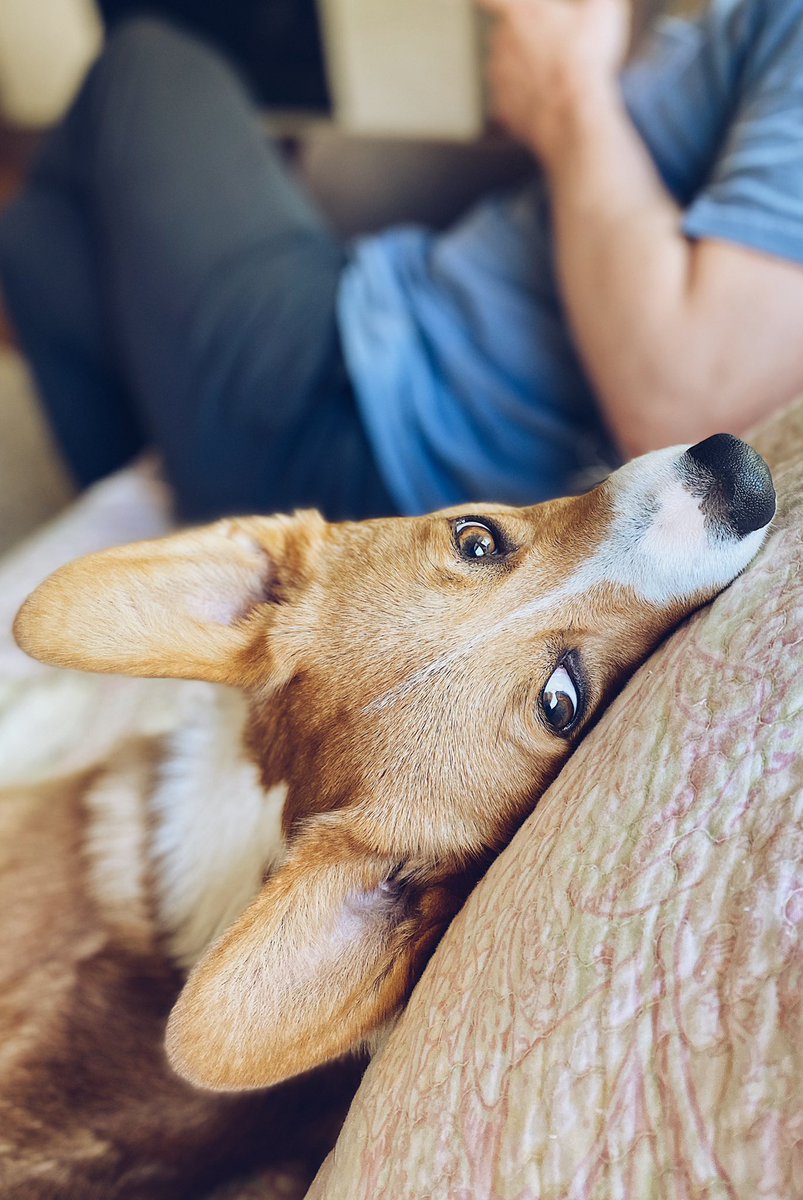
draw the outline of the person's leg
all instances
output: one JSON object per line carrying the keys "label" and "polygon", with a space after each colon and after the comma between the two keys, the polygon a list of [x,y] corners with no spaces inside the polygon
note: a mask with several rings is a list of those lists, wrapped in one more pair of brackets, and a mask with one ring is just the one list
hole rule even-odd
{"label": "person's leg", "polygon": [[[392,509],[372,459],[342,366],[333,306],[344,252],[266,141],[255,113],[237,77],[215,53],[201,43],[155,20],[139,19],[118,29],[90,74],[72,110],[43,153],[33,183],[71,199],[90,232],[102,316],[139,420],[162,453],[184,514],[197,518],[228,511],[318,503],[337,517]],[[354,481],[345,481],[340,465],[351,462]]]}
{"label": "person's leg", "polygon": [[[285,507],[315,498],[295,492],[292,467],[299,439],[308,440],[307,422],[319,420],[313,398],[325,396],[340,368],[334,301],[345,253],[266,139],[257,115],[234,71],[202,42],[153,20],[137,20],[119,28],[90,76],[82,98],[85,144],[92,149],[85,162],[89,213],[99,245],[103,288],[120,355],[138,409],[161,452],[185,513],[194,517],[281,503]],[[275,476],[284,479],[280,497],[276,495]]]}
{"label": "person's leg", "polygon": [[73,198],[34,179],[0,219],[0,279],[5,302],[24,353],[30,363],[55,434],[75,481],[83,488],[124,464],[144,447],[145,433],[133,410],[114,362],[101,312],[91,240],[85,222]]}

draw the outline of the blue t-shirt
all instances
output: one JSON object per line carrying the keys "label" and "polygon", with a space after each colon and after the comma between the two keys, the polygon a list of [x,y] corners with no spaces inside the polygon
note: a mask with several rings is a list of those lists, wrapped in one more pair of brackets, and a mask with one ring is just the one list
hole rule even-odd
{"label": "blue t-shirt", "polygon": [[[339,319],[344,352],[361,414],[386,484],[402,512],[415,513],[472,499],[528,504],[565,492],[600,462],[615,466],[616,456],[570,336],[556,286],[547,190],[538,176],[521,191],[484,200],[446,234],[408,225],[357,242],[340,286]],[[625,72],[621,81],[628,109],[668,188],[684,210],[683,229],[689,237],[726,239],[803,264],[803,0],[714,0],[699,20],[662,22],[642,55]]]}

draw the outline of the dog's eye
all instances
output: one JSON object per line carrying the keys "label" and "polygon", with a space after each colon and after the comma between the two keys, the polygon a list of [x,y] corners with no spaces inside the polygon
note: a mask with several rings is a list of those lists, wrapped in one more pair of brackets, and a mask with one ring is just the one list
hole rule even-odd
{"label": "dog's eye", "polygon": [[485,524],[473,519],[457,521],[454,532],[455,542],[461,557],[472,560],[497,556],[499,552],[497,537],[494,531]]}
{"label": "dog's eye", "polygon": [[577,718],[580,707],[577,686],[565,664],[561,664],[553,672],[542,693],[541,700],[542,709],[547,722],[555,732],[563,734],[569,731]]}

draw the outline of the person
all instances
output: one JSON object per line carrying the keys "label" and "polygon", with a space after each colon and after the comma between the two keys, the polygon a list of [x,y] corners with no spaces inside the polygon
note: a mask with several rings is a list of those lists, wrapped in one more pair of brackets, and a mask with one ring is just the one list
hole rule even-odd
{"label": "person", "polygon": [[0,271],[4,295],[59,439],[78,480],[87,485],[154,442],[185,518],[316,505],[331,519],[417,512],[478,499],[528,504],[574,489],[588,472],[666,443],[693,442],[721,429],[737,433],[794,396],[803,380],[803,0],[714,0],[697,19],[663,23],[643,54],[624,67],[630,10],[625,0],[481,0],[495,20],[487,70],[495,115],[534,154],[534,177],[513,194],[488,197],[445,233],[407,225],[343,246],[265,140],[255,109],[233,70],[200,40],[149,17],[129,20],[112,35],[62,124],[50,135],[25,188],[0,225]]}

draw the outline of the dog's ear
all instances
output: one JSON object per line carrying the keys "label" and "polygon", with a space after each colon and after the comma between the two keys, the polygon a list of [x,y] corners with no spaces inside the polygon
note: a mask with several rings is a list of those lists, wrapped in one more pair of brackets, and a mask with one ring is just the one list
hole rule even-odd
{"label": "dog's ear", "polygon": [[259,616],[278,594],[285,598],[304,583],[323,538],[325,523],[316,512],[302,512],[290,517],[252,518],[227,520],[160,539],[109,549],[77,560],[54,573],[26,601],[15,620],[14,633],[19,646],[34,658],[61,667],[144,676],[191,678],[241,685],[247,672],[249,651],[261,627]]}
{"label": "dog's ear", "polygon": [[249,908],[211,948],[194,968],[172,1012],[167,1029],[167,1053],[175,1070],[195,1085],[218,1090],[239,1090],[266,1087],[359,1047],[394,1014],[466,893],[462,877],[426,882],[398,871],[391,860],[362,850],[348,837],[345,814],[320,818],[298,838],[285,863],[271,876]]}

